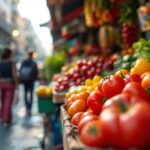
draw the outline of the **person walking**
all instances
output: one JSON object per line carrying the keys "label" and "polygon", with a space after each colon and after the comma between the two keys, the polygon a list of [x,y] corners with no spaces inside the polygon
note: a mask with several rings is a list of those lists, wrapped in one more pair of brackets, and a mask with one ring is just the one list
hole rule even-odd
{"label": "person walking", "polygon": [[20,80],[24,87],[24,98],[26,110],[27,115],[31,115],[31,110],[32,108],[33,98],[34,82],[37,80],[38,76],[38,70],[36,62],[33,60],[33,56],[34,52],[33,51],[29,51],[31,52],[28,52],[28,58],[23,61],[20,68]]}
{"label": "person walking", "polygon": [[18,86],[19,80],[18,81],[16,66],[12,59],[12,50],[8,48],[6,48],[2,51],[1,55],[0,66],[0,101],[1,105],[0,110],[0,118],[3,123],[7,124],[11,124],[12,122],[12,107],[14,96],[15,88],[19,87]]}

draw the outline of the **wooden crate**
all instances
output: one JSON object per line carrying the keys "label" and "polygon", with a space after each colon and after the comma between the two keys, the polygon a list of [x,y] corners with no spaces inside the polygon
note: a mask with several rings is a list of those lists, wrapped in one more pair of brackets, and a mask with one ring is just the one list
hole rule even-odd
{"label": "wooden crate", "polygon": [[65,95],[67,93],[61,92],[56,92],[54,89],[53,91],[53,103],[56,104],[63,104],[64,103]]}

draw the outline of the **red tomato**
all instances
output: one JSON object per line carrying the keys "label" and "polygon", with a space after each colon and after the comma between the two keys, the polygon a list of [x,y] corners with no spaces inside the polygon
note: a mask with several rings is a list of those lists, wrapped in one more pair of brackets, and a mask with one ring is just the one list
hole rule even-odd
{"label": "red tomato", "polygon": [[98,85],[98,89],[100,93],[103,93],[102,86],[104,81],[104,77],[103,79],[101,79]]}
{"label": "red tomato", "polygon": [[150,148],[150,103],[141,98],[141,97],[128,94],[119,94],[107,100],[103,106],[103,109],[100,115],[101,125],[101,129],[103,130],[104,138],[105,138],[107,143],[106,143],[108,147],[111,147],[116,148],[121,150],[122,149],[139,148],[143,149]]}
{"label": "red tomato", "polygon": [[86,116],[79,121],[78,125],[78,129],[79,133],[80,133],[83,127],[89,122],[93,120],[98,120],[99,117],[96,115],[89,115],[87,116]]}
{"label": "red tomato", "polygon": [[147,92],[149,96],[149,101],[150,99],[150,72],[149,72],[143,76],[142,80],[141,85]]}
{"label": "red tomato", "polygon": [[87,100],[87,99],[89,95],[89,93],[87,92],[82,92],[77,94],[76,93],[73,97],[74,101],[77,99],[80,99]]}
{"label": "red tomato", "polygon": [[75,114],[79,112],[85,111],[87,107],[86,101],[81,99],[78,99],[72,103],[69,108],[68,111],[69,116],[71,116],[71,117]]}
{"label": "red tomato", "polygon": [[71,97],[67,99],[65,103],[66,107],[67,111],[68,110],[70,106],[74,101],[75,100]]}
{"label": "red tomato", "polygon": [[87,100],[87,99],[89,95],[89,93],[84,91],[85,92],[81,92],[79,95],[79,98],[82,99]]}
{"label": "red tomato", "polygon": [[141,83],[142,87],[146,89],[150,88],[150,74],[148,74],[144,76]]}
{"label": "red tomato", "polygon": [[131,94],[132,95],[136,95],[142,97],[144,99],[148,100],[149,99],[149,95],[148,94],[145,90],[139,83],[135,82],[131,82],[127,84],[124,88],[122,92],[123,93]]}
{"label": "red tomato", "polygon": [[73,116],[71,119],[71,123],[76,126],[78,126],[79,121],[81,117],[84,112],[79,112],[74,115]]}
{"label": "red tomato", "polygon": [[129,74],[127,75],[126,75],[124,79],[126,84],[133,81],[136,82],[141,83],[141,78],[139,74]]}
{"label": "red tomato", "polygon": [[81,116],[79,121],[85,117],[86,116],[90,115],[94,115],[95,114],[91,111],[88,111],[84,112]]}
{"label": "red tomato", "polygon": [[107,79],[103,82],[102,89],[103,92],[107,99],[108,98],[109,98],[120,93],[121,93],[121,92],[125,85],[125,80],[124,82],[123,78],[118,75],[111,75],[111,76],[107,78],[109,79]]}
{"label": "red tomato", "polygon": [[99,115],[99,113],[100,113],[105,99],[103,95],[101,93],[97,92],[92,92],[88,98],[87,100],[87,104],[88,106],[95,114]]}
{"label": "red tomato", "polygon": [[87,123],[83,128],[80,134],[80,138],[83,143],[91,147],[103,147],[104,145],[104,138],[101,128],[101,123],[98,119],[97,121],[92,121]]}
{"label": "red tomato", "polygon": [[141,75],[142,80],[146,75],[150,75],[150,71],[146,72]]}

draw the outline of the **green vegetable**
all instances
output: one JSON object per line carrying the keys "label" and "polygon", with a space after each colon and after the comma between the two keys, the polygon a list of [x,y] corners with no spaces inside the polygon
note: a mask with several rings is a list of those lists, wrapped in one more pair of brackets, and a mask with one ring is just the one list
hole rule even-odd
{"label": "green vegetable", "polygon": [[132,64],[129,62],[124,62],[121,67],[123,69],[128,69],[126,70],[130,71],[131,67]]}
{"label": "green vegetable", "polygon": [[123,56],[123,61],[125,62],[129,62],[134,60],[133,56],[128,54],[128,55]]}
{"label": "green vegetable", "polygon": [[48,79],[46,80],[50,80],[54,74],[59,72],[61,71],[61,67],[65,65],[65,56],[64,52],[58,52],[60,53],[56,53],[50,56],[45,58],[44,63],[44,69],[45,77]]}
{"label": "green vegetable", "polygon": [[106,70],[102,72],[101,75],[103,77],[105,77],[109,75],[109,74]]}
{"label": "green vegetable", "polygon": [[121,10],[120,15],[119,19],[120,18],[119,22],[122,24],[125,22],[128,22],[129,24],[133,24],[138,22],[137,9],[139,8],[140,4],[138,0],[125,0],[122,6],[120,12]]}
{"label": "green vegetable", "polygon": [[120,67],[123,61],[122,57],[118,57],[118,59],[114,62],[114,66],[115,68]]}
{"label": "green vegetable", "polygon": [[138,57],[146,59],[148,61],[150,61],[150,41],[145,39],[140,39],[139,41],[133,44],[133,48],[135,51],[135,52],[138,56]]}

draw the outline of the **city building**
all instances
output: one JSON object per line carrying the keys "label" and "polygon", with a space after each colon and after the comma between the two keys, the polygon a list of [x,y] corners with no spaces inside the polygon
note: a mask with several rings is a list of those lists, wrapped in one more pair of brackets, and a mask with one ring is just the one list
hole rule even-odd
{"label": "city building", "polygon": [[42,46],[42,44],[40,40],[34,30],[32,26],[30,21],[26,18],[24,18],[20,16],[18,16],[17,19],[19,34],[16,38],[17,42],[18,42],[18,46],[17,47],[19,55],[21,52],[22,56],[22,57],[26,57],[27,52],[31,50],[32,50],[38,53],[39,58],[42,58],[46,55],[42,52],[44,52],[44,50]]}
{"label": "city building", "polygon": [[17,6],[18,0],[1,0],[0,3],[0,49],[1,49],[9,45],[17,45],[17,42],[13,39],[12,32],[13,30],[17,28],[17,25],[16,18],[18,15]]}
{"label": "city building", "polygon": [[22,18],[19,13],[18,10],[17,6],[19,2],[19,0],[0,0],[0,50],[4,48],[5,47],[9,47],[13,49],[14,51],[15,56],[18,61],[22,60],[25,56],[26,58],[27,51],[31,50],[31,49],[37,52],[42,59],[44,56],[43,52],[43,48],[41,42],[34,31],[34,30],[29,20],[25,18]]}

